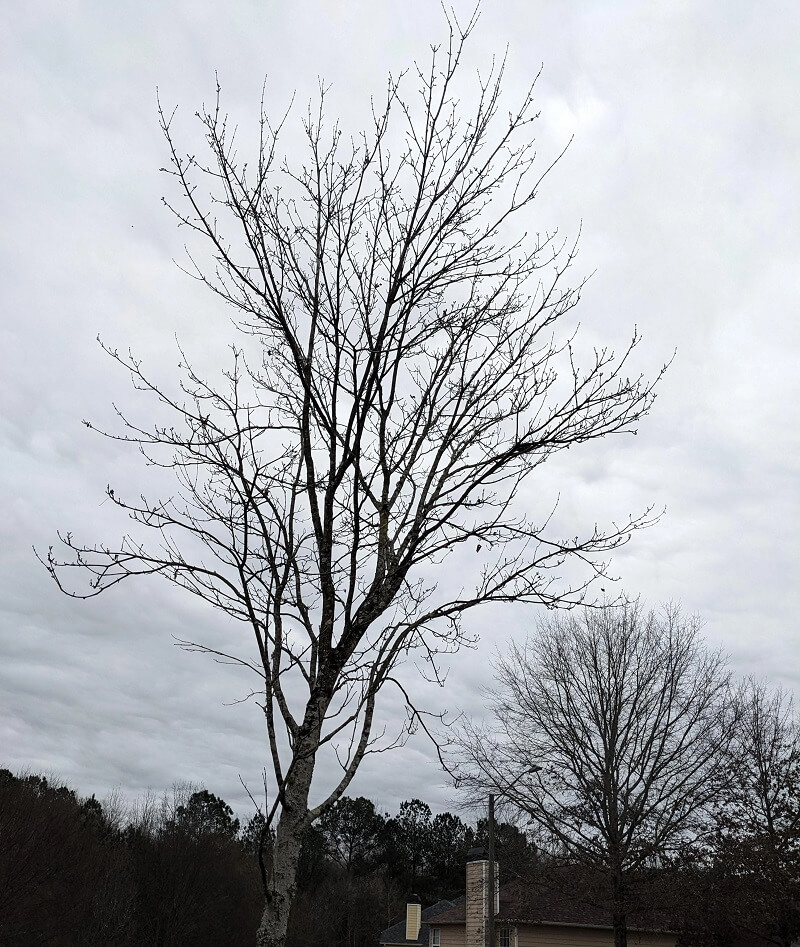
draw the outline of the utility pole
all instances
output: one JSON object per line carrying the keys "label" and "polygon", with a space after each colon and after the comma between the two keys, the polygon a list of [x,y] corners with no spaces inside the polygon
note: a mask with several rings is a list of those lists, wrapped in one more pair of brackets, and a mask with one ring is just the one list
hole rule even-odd
{"label": "utility pole", "polygon": [[487,919],[488,936],[486,940],[487,947],[495,947],[495,889],[496,885],[495,872],[495,855],[494,794],[489,794],[488,801],[488,857],[489,861],[488,872],[488,885],[489,889]]}

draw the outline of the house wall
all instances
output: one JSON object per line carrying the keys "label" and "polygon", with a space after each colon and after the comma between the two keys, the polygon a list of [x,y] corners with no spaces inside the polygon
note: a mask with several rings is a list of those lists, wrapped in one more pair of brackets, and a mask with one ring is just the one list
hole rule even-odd
{"label": "house wall", "polygon": [[[517,947],[613,947],[614,941],[613,932],[609,930],[571,927],[564,927],[556,925],[519,925]],[[676,947],[676,935],[628,931],[628,942],[631,947]],[[441,934],[441,947],[465,947],[465,928],[460,925],[444,925],[440,928]]]}
{"label": "house wall", "polygon": [[[613,931],[609,930],[572,927],[563,927],[556,925],[518,925],[518,947],[613,947],[614,941]],[[677,939],[675,935],[628,931],[628,942],[631,947],[675,947]]]}
{"label": "house wall", "polygon": [[441,947],[465,947],[465,927],[458,925],[449,925],[440,927],[441,935]]}

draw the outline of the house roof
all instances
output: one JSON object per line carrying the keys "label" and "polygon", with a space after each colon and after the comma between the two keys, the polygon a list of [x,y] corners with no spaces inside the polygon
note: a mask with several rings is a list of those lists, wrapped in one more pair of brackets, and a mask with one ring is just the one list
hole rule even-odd
{"label": "house roof", "polygon": [[379,938],[379,944],[385,945],[427,945],[429,941],[429,929],[433,920],[438,924],[439,916],[446,912],[460,907],[463,919],[465,908],[465,897],[463,896],[453,901],[442,900],[422,911],[421,918],[422,922],[418,936],[414,941],[405,939],[406,922],[405,917],[386,930],[382,932]]}
{"label": "house roof", "polygon": [[[543,880],[536,882],[511,881],[501,887],[498,920],[520,923],[611,929],[610,907],[592,898],[589,885],[571,870],[564,873],[556,871]],[[660,897],[650,910],[628,913],[628,930],[651,931],[668,931],[672,926],[670,913]],[[429,920],[428,926],[463,925],[466,921],[465,897],[455,902],[440,902],[427,910],[434,913],[423,912],[423,919]],[[418,941],[388,940],[381,934],[381,944],[426,944],[427,928],[424,937],[421,929]],[[390,929],[405,933],[404,922]]]}

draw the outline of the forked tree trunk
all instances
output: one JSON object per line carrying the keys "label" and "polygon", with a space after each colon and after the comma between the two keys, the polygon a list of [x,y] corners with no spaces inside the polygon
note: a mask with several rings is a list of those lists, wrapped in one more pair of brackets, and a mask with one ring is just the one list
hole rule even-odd
{"label": "forked tree trunk", "polygon": [[273,852],[272,872],[263,915],[256,937],[256,947],[285,947],[290,910],[296,891],[296,878],[304,832],[308,824],[308,800],[313,772],[314,755],[310,754],[298,760],[284,789],[284,802],[277,828]]}

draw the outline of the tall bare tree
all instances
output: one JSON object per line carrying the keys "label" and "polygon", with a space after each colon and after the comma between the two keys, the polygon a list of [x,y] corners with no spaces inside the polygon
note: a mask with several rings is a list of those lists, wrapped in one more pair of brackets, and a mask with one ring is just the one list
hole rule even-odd
{"label": "tall bare tree", "polygon": [[[176,490],[167,500],[126,498],[109,488],[108,497],[135,522],[137,531],[118,546],[85,544],[63,533],[68,553],[50,553],[45,562],[59,585],[75,595],[93,596],[131,576],[158,575],[253,628],[256,657],[240,659],[259,675],[274,779],[269,821],[277,825],[259,945],[283,944],[301,841],[306,826],[344,793],[365,753],[376,750],[373,725],[377,696],[413,649],[432,663],[465,640],[460,618],[471,608],[490,602],[575,603],[606,566],[607,554],[649,521],[649,512],[612,527],[559,536],[549,526],[552,509],[521,510],[520,486],[550,457],[577,444],[633,429],[652,404],[655,383],[627,373],[637,334],[620,357],[600,348],[580,366],[569,317],[584,284],[564,285],[577,249],[549,234],[531,234],[528,213],[547,170],[535,164],[530,125],[536,117],[532,86],[510,112],[500,110],[503,64],[495,61],[464,105],[457,98],[455,81],[472,21],[465,29],[451,21],[449,44],[433,50],[428,67],[415,69],[418,96],[404,96],[402,79],[390,79],[386,100],[360,138],[350,139],[323,121],[325,91],[303,122],[307,157],[280,158],[280,127],[261,114],[259,147],[250,165],[237,158],[233,133],[219,105],[199,113],[211,158],[209,166],[177,149],[171,116],[161,115],[178,197],[167,206],[211,255],[193,274],[232,308],[245,342],[233,355],[225,385],[212,385],[183,360],[182,397],[174,398],[133,359],[109,348],[109,354],[133,374],[134,384],[173,414],[172,422],[143,427],[122,415],[123,429],[107,435],[137,445],[149,460],[175,472]],[[474,584],[459,581],[455,592],[436,583],[436,568],[449,552],[468,545],[476,564]],[[308,801],[318,753],[335,748],[342,776],[313,807]],[[587,572],[568,584],[558,571],[569,560],[580,560]],[[88,591],[66,580],[65,571],[89,574]]]}
{"label": "tall bare tree", "polygon": [[646,613],[635,603],[556,615],[539,623],[536,633],[498,662],[496,689],[490,696],[495,718],[491,725],[466,724],[454,772],[466,790],[478,795],[491,790],[527,815],[545,846],[600,874],[609,905],[617,947],[626,947],[631,882],[637,873],[670,853],[700,828],[725,771],[722,749],[729,743],[735,719],[724,658],[704,648],[696,619],[685,620],[674,606]]}

